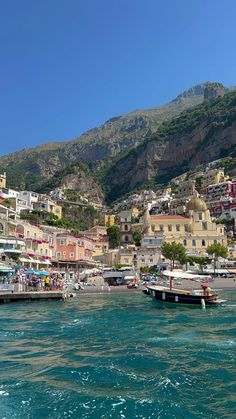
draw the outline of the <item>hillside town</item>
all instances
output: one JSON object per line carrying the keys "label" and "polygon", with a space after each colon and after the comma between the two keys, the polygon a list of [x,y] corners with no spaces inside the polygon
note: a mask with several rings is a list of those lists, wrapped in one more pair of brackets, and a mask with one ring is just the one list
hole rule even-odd
{"label": "hillside town", "polygon": [[[145,190],[137,192],[114,204],[112,208],[102,207],[99,211],[99,217],[90,229],[77,232],[49,221],[62,220],[62,207],[58,201],[63,198],[59,191],[47,195],[25,190],[18,191],[7,187],[7,173],[0,174],[0,264],[38,270],[42,269],[59,273],[64,278],[78,278],[80,272],[89,268],[112,268],[126,266],[138,271],[159,266],[169,262],[162,255],[162,246],[164,242],[170,243],[174,242],[182,244],[186,250],[186,255],[196,257],[206,257],[208,246],[218,243],[228,248],[228,263],[233,266],[236,259],[236,179],[227,177],[218,161],[209,163],[204,170],[181,176],[172,180],[168,186],[155,190]],[[36,212],[43,215],[36,219],[25,214],[32,215]]]}

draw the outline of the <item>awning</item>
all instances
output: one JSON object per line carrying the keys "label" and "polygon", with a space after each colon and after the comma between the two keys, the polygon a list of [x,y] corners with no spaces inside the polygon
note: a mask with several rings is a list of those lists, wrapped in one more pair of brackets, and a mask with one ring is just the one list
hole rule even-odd
{"label": "awning", "polygon": [[18,261],[23,262],[31,262],[31,260],[29,259],[27,259],[23,257],[18,259],[20,260]]}
{"label": "awning", "polygon": [[127,275],[129,276],[125,276],[124,279],[127,280],[133,280],[134,278],[134,274],[133,276]]}
{"label": "awning", "polygon": [[0,264],[0,272],[12,272],[15,270],[11,267],[3,264]]}
{"label": "awning", "polygon": [[206,279],[206,280],[210,278],[209,277],[205,275],[193,274],[187,272],[179,271],[170,271],[166,270],[162,272],[162,275],[172,278],[177,279],[187,279],[191,280]]}

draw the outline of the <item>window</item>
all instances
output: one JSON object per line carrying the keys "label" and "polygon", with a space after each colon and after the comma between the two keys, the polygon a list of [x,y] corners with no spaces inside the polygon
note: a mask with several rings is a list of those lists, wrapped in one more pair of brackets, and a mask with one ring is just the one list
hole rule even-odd
{"label": "window", "polygon": [[207,222],[202,222],[202,226],[203,230],[207,230]]}
{"label": "window", "polygon": [[126,232],[127,230],[128,232],[128,225],[126,223],[124,227]]}
{"label": "window", "polygon": [[196,246],[196,240],[192,240],[192,246]]}
{"label": "window", "polygon": [[145,259],[141,259],[141,262],[144,263],[145,263]]}
{"label": "window", "polygon": [[129,240],[129,236],[126,235],[125,237],[125,241],[128,242]]}
{"label": "window", "polygon": [[183,245],[186,246],[187,246],[187,240],[185,238],[183,241]]}
{"label": "window", "polygon": [[176,231],[178,231],[179,233],[180,229],[180,225],[178,223],[176,226]]}
{"label": "window", "polygon": [[160,231],[164,232],[162,231],[164,231],[164,226],[162,225],[160,225]]}
{"label": "window", "polygon": [[57,259],[60,259],[60,254],[61,256],[60,252],[57,252],[56,255]]}
{"label": "window", "polygon": [[171,232],[172,230],[172,225],[168,225],[168,231]]}
{"label": "window", "polygon": [[126,264],[130,263],[129,262],[128,258],[124,258],[125,265]]}
{"label": "window", "polygon": [[217,240],[214,240],[214,244],[217,244]]}
{"label": "window", "polygon": [[199,220],[202,220],[202,213],[200,211],[198,215],[199,216]]}
{"label": "window", "polygon": [[153,233],[155,230],[155,225],[151,225],[151,229]]}
{"label": "window", "polygon": [[70,252],[70,257],[74,257],[74,252]]}
{"label": "window", "polygon": [[185,224],[184,226],[184,230],[185,232],[189,232],[189,228],[188,224]]}
{"label": "window", "polygon": [[153,259],[149,259],[149,262],[152,263],[153,263]]}
{"label": "window", "polygon": [[61,239],[60,241],[60,245],[64,245],[64,240]]}
{"label": "window", "polygon": [[202,246],[206,246],[205,240],[202,240]]}

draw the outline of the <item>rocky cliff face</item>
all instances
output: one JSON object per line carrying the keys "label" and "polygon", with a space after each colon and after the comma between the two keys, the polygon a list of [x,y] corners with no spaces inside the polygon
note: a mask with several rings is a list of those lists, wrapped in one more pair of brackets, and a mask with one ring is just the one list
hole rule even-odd
{"label": "rocky cliff face", "polygon": [[213,103],[209,102],[198,106],[198,107],[183,114],[178,118],[165,126],[162,126],[152,138],[130,152],[111,167],[106,174],[105,178],[106,180],[108,201],[111,201],[119,196],[148,182],[152,181],[159,184],[167,182],[172,178],[202,163],[207,162],[229,155],[236,148],[236,94],[233,93],[216,100]]}
{"label": "rocky cliff face", "polygon": [[[91,175],[87,167],[80,163],[73,163],[61,171],[57,172],[49,179],[44,180],[40,186],[39,191],[42,192],[48,192],[57,189],[64,191],[71,191],[76,193],[74,194],[72,192],[70,198],[67,199],[73,201],[79,198],[86,199],[90,203],[102,204],[104,200],[104,194],[101,186]],[[73,195],[75,195],[76,199],[73,198]]]}
{"label": "rocky cliff face", "polygon": [[104,194],[102,190],[101,185],[94,181],[94,179],[85,172],[81,171],[77,174],[69,174],[64,177],[58,186],[63,190],[74,190],[90,203],[102,204],[104,200]]}
{"label": "rocky cliff face", "polygon": [[204,100],[210,100],[214,99],[218,97],[222,97],[225,93],[225,87],[220,83],[209,83],[209,85],[207,84],[204,91]]}

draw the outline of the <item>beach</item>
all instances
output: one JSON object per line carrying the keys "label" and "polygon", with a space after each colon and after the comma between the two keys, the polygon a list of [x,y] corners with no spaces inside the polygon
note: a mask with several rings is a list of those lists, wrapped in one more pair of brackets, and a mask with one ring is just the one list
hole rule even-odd
{"label": "beach", "polygon": [[[85,294],[104,293],[108,294],[109,293],[125,293],[123,292],[129,293],[138,292],[142,291],[145,287],[145,285],[141,285],[137,288],[128,289],[126,285],[112,286],[108,286],[107,284],[101,285],[96,280],[90,285],[84,285],[82,290],[76,291],[80,294]],[[231,290],[236,291],[236,283],[235,278],[217,278],[212,282],[207,283],[211,289],[220,290],[225,290],[229,291]],[[193,281],[186,280],[182,280],[180,285],[173,284],[175,288],[192,290],[190,289],[201,289],[201,283]]]}

